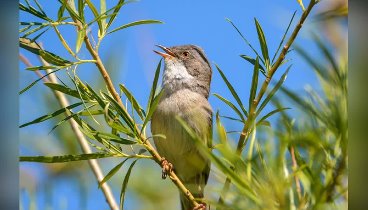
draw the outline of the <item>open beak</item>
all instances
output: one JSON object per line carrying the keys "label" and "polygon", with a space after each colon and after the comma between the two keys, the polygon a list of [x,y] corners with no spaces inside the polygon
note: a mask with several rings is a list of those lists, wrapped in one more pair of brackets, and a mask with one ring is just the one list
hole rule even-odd
{"label": "open beak", "polygon": [[161,52],[154,50],[153,50],[154,52],[160,55],[164,58],[166,59],[167,58],[176,57],[176,55],[168,48],[161,45],[155,45],[160,48],[165,52]]}

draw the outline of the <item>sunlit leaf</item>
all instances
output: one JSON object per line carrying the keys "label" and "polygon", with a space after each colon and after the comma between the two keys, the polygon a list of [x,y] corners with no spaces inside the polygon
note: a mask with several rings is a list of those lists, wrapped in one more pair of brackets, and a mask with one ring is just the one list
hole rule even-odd
{"label": "sunlit leaf", "polygon": [[236,113],[240,118],[242,122],[245,122],[245,119],[243,115],[239,109],[232,103],[228,100],[221,96],[221,95],[214,93],[213,95],[220,99],[222,101],[235,111]]}
{"label": "sunlit leaf", "polygon": [[117,173],[126,161],[130,159],[128,158],[126,158],[126,159],[121,162],[121,163],[117,165],[109,171],[107,175],[100,181],[98,187],[101,188],[101,186]]}
{"label": "sunlit leaf", "polygon": [[[256,59],[254,59],[246,55],[240,55],[240,57],[241,57],[250,63],[254,66],[256,62]],[[259,69],[264,76],[266,76],[266,72],[263,66],[259,64]]]}
{"label": "sunlit leaf", "polygon": [[91,153],[89,154],[70,155],[56,156],[21,156],[19,157],[19,161],[24,162],[32,162],[51,163],[58,163],[76,161],[87,160],[105,158],[112,157],[116,156],[116,154],[106,153]]}
{"label": "sunlit leaf", "polygon": [[123,209],[124,209],[124,203],[126,191],[127,186],[129,181],[130,175],[135,164],[139,159],[135,159],[137,160],[134,160],[128,169],[128,170],[124,178],[124,179],[121,190],[120,197],[120,208]]}
{"label": "sunlit leaf", "polygon": [[154,20],[138,20],[140,21],[135,21],[121,26],[112,30],[113,31],[111,31],[106,34],[110,34],[123,29],[134,26],[138,25],[147,24],[159,24],[163,23],[162,21]]}
{"label": "sunlit leaf", "polygon": [[130,93],[130,92],[124,85],[120,84],[119,86],[121,90],[122,91],[123,91],[127,98],[131,103],[133,107],[141,119],[142,121],[145,118],[146,114],[145,112],[138,102],[134,97],[132,93]]}
{"label": "sunlit leaf", "polygon": [[254,65],[254,69],[253,74],[251,86],[249,100],[249,108],[247,109],[251,110],[251,107],[255,98],[257,90],[258,83],[259,67],[259,58],[257,57]]}
{"label": "sunlit leaf", "polygon": [[235,90],[231,84],[228,80],[225,75],[222,71],[218,66],[219,65],[215,65],[222,78],[230,91],[234,98],[237,102],[243,112],[245,116],[248,116],[248,114],[245,108],[244,107],[242,102]]}
{"label": "sunlit leaf", "polygon": [[258,35],[258,37],[260,44],[263,57],[265,61],[266,70],[267,68],[268,70],[270,66],[270,62],[269,57],[267,44],[265,36],[262,28],[257,19],[255,17],[255,22]]}

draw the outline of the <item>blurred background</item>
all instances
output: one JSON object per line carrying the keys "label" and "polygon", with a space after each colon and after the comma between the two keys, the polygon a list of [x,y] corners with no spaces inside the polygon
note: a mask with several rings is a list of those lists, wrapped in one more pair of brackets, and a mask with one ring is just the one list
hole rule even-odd
{"label": "blurred background", "polygon": [[[211,63],[219,65],[235,88],[242,99],[247,101],[253,67],[238,56],[243,54],[255,57],[254,53],[245,43],[226,19],[229,17],[256,49],[260,50],[254,23],[255,16],[262,26],[272,55],[276,50],[292,15],[296,11],[296,17],[291,27],[293,29],[302,12],[297,1],[268,0],[248,1],[235,0],[226,3],[217,1],[195,1],[144,0],[124,6],[114,23],[115,27],[140,19],[159,19],[165,23],[137,26],[112,34],[103,40],[99,52],[112,78],[115,85],[124,84],[130,89],[141,104],[146,104],[157,64],[161,58],[151,50],[156,49],[155,44],[170,46],[186,44],[194,44],[203,48]],[[108,209],[105,199],[86,161],[55,164],[20,163],[20,209],[59,209],[63,210],[86,209],[93,210]],[[335,57],[347,60],[347,0],[323,0],[313,11],[296,40],[295,44],[316,58],[323,57],[313,38],[312,33],[317,34],[333,51]],[[161,168],[149,161],[144,160],[139,162],[133,171],[126,196],[126,209],[137,210],[169,209],[180,208],[177,190],[171,182],[160,178]],[[21,156],[80,154],[80,148],[68,124],[65,123],[50,132],[54,126],[61,118],[55,119],[20,129],[19,152]],[[19,97],[19,124],[25,123],[45,114],[58,110],[58,104],[51,91],[40,83]],[[287,55],[293,65],[284,86],[303,96],[309,86],[318,92],[322,91],[319,79],[304,58],[293,51]],[[105,89],[102,78],[93,64],[79,65],[77,72],[80,78],[97,89]],[[67,59],[73,60],[60,43],[55,33],[50,30],[38,39],[44,48]],[[217,71],[213,69],[211,93],[218,93],[227,98],[231,98],[231,94],[227,89]],[[19,76],[20,90],[38,78],[34,72],[24,70],[26,66],[19,61]],[[117,199],[119,196],[122,182],[128,163],[109,182]],[[60,3],[43,0],[38,0],[48,15],[56,19]],[[221,110],[222,115],[233,116],[232,110],[227,107],[215,97],[210,96],[210,102],[214,111]],[[59,27],[65,38],[71,46],[75,45],[76,38],[75,29],[70,26]],[[105,174],[120,161],[110,158],[99,160]],[[294,118],[302,116],[299,109],[289,101],[285,101],[285,106],[293,108],[287,113]],[[243,125],[230,121],[222,120],[228,131],[240,131]],[[41,65],[37,57],[21,49],[20,54],[26,56],[33,65]],[[19,21],[39,21],[24,12],[20,12]],[[88,52],[83,47],[79,54],[82,59],[90,59]],[[67,83],[67,76],[58,71],[59,79]],[[279,79],[286,66],[276,73],[275,78]],[[95,34],[98,29],[97,25],[92,25],[91,32]],[[115,0],[107,2],[107,6],[117,4]],[[266,111],[271,111],[273,107],[266,107]],[[278,123],[272,117],[271,124]],[[232,139],[238,139],[236,133]],[[310,2],[304,1],[305,6]]]}

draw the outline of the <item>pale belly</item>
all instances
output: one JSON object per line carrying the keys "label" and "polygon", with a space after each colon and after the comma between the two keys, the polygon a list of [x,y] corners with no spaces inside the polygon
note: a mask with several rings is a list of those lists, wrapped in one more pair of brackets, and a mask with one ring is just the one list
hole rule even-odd
{"label": "pale belly", "polygon": [[175,170],[182,179],[190,178],[203,171],[205,167],[208,167],[209,161],[205,156],[198,151],[194,142],[183,128],[181,124],[177,121],[176,116],[180,117],[206,141],[211,136],[210,132],[212,132],[210,128],[211,124],[212,113],[211,108],[207,100],[203,97],[188,91],[178,91],[176,94],[165,98],[160,102],[152,118],[151,127],[152,134],[161,134],[166,136],[166,139],[158,137],[154,137],[155,144],[159,153],[174,165]]}

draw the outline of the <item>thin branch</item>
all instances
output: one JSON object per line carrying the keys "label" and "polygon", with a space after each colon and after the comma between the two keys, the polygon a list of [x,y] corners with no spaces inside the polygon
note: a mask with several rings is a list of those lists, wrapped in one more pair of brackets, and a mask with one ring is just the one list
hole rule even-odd
{"label": "thin branch", "polygon": [[[91,149],[86,138],[85,138],[83,134],[80,130],[77,122],[72,118],[68,121],[72,128],[73,132],[74,132],[81,147],[83,152],[86,154],[92,153]],[[111,189],[106,182],[101,185],[101,188],[105,196],[107,202],[112,210],[119,210],[119,207],[113,196]],[[100,167],[96,159],[92,159],[87,161],[88,162],[99,183],[103,180],[104,176]],[[67,99],[64,94],[58,91],[53,91],[61,107],[66,107],[70,105],[69,101]],[[24,56],[20,55],[21,61],[29,67],[34,67]],[[53,74],[49,74],[49,80],[53,83],[58,83],[56,76]],[[41,58],[43,65],[48,66],[49,64]],[[69,116],[72,114],[67,110],[65,115]]]}
{"label": "thin branch", "polygon": [[[317,4],[317,0],[311,0],[307,9],[303,13],[298,23],[293,32],[286,43],[276,61],[268,72],[266,79],[264,80],[260,90],[256,98],[253,102],[250,108],[249,116],[247,120],[244,125],[241,135],[240,134],[239,138],[236,152],[239,156],[242,152],[244,147],[249,136],[252,131],[252,124],[255,119],[255,112],[262,98],[265,93],[272,78],[274,74],[280,66],[284,60],[287,53],[290,47],[293,43],[299,32],[303,24],[310,13],[313,7]],[[231,182],[230,178],[227,176],[224,186],[222,194],[219,199],[219,204],[223,204],[227,191],[228,187]]]}

